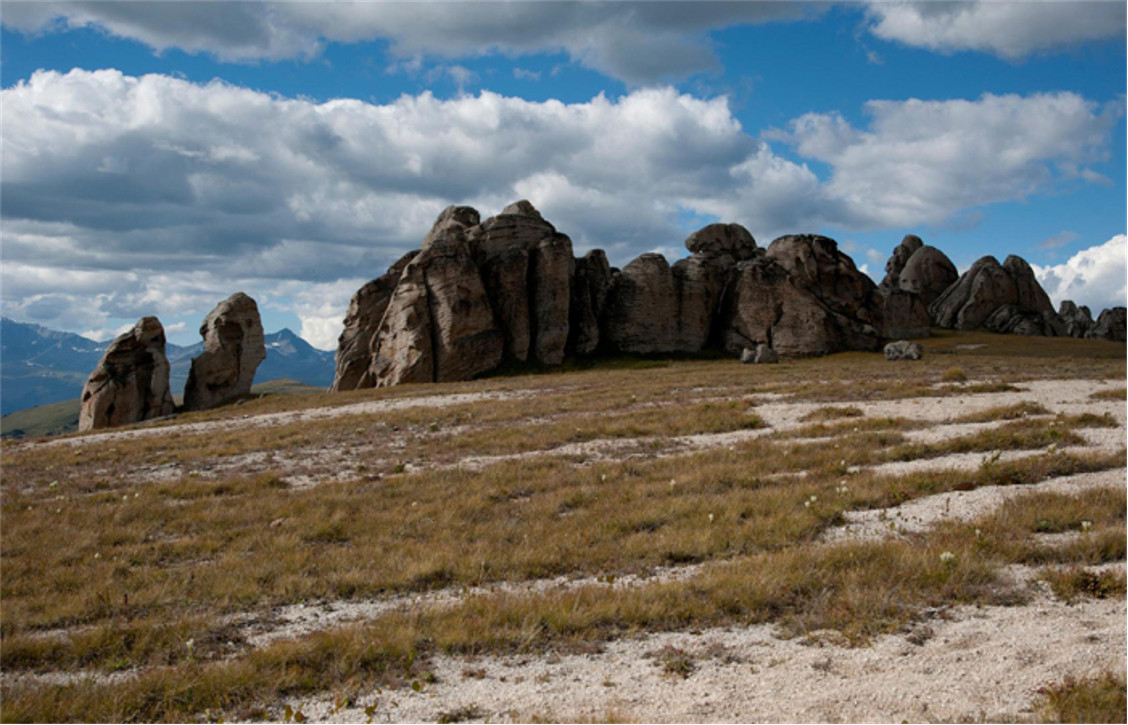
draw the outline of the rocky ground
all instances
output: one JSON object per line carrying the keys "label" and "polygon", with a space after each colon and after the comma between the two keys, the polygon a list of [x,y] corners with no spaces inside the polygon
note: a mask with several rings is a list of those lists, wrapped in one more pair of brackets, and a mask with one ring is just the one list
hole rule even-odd
{"label": "rocky ground", "polygon": [[[1052,592],[1041,567],[1011,564],[1005,574],[1026,603],[1016,606],[939,604],[898,629],[858,642],[829,629],[792,636],[775,623],[665,631],[645,629],[576,647],[468,654],[434,653],[428,657],[429,679],[414,686],[370,687],[343,698],[337,689],[274,698],[258,704],[267,716],[332,722],[595,720],[663,721],[960,721],[1037,719],[1039,689],[1072,677],[1125,672],[1125,598],[1064,598]],[[467,418],[441,428],[410,425],[346,446],[328,439],[294,449],[217,451],[186,460],[142,463],[133,467],[131,485],[196,479],[219,480],[232,471],[272,471],[292,487],[316,487],[391,476],[450,469],[479,471],[520,460],[563,459],[580,468],[635,459],[648,461],[732,448],[763,438],[782,450],[837,447],[836,437],[808,436],[811,417],[829,404],[781,392],[716,385],[684,390],[675,401],[638,400],[639,410],[707,403],[737,403],[763,420],[759,427],[719,432],[594,438],[505,453],[443,450],[486,425]],[[1026,381],[999,392],[849,401],[851,420],[900,419],[907,443],[938,446],[1006,426],[1006,419],[969,421],[976,414],[1022,403],[1041,407],[1033,420],[1085,414],[1111,417],[1112,425],[1079,428],[1082,443],[1048,449],[958,452],[844,468],[842,487],[865,475],[980,468],[1038,456],[1121,451],[1125,442],[1125,402],[1101,392],[1124,388],[1118,379],[1044,379]],[[690,582],[711,564],[702,562],[604,576],[586,574],[446,586],[369,598],[318,599],[222,615],[234,641],[243,643],[233,655],[397,612],[447,608],[477,598],[512,597],[590,587],[625,591],[661,582]],[[218,419],[72,437],[5,448],[7,455],[33,450],[88,451],[110,444],[318,424],[401,412],[442,411],[536,400],[547,391],[533,379],[491,390],[408,396],[283,412],[226,416]],[[1028,485],[986,486],[915,497],[895,506],[848,510],[810,546],[827,547],[888,538],[906,540],[951,521],[976,521],[1010,501],[1038,493],[1125,489],[1128,471],[1124,467],[1052,478]],[[51,685],[115,686],[147,669],[6,669],[3,678],[6,693]],[[67,640],[84,624],[41,629],[36,636]],[[1087,534],[1078,531],[1042,535],[1051,545],[1064,545]],[[1125,572],[1122,561],[1089,566],[1094,574]],[[402,453],[426,440],[432,447],[405,462]],[[565,412],[537,418],[542,425],[571,420]]]}

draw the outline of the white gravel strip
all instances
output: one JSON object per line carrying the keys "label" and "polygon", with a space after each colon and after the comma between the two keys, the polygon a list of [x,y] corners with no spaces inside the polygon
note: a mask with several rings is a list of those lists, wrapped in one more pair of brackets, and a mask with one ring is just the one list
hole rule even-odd
{"label": "white gravel strip", "polygon": [[[361,695],[355,708],[338,709],[330,696],[291,704],[310,720],[329,722],[369,722],[363,709],[376,702],[371,722],[432,722],[461,710],[477,713],[476,722],[570,721],[705,722],[847,722],[1012,721],[1027,716],[1040,687],[1060,682],[1066,677],[1125,671],[1126,611],[1123,600],[1085,600],[1066,605],[1043,594],[1030,606],[958,608],[917,628],[913,644],[902,635],[884,636],[868,647],[849,648],[830,644],[809,644],[807,639],[778,640],[771,626],[654,634],[609,644],[597,654],[465,658],[441,656],[432,661],[438,681],[415,693],[410,689]],[[695,668],[687,680],[664,673],[653,654],[666,646],[683,649],[694,660]]]}
{"label": "white gravel strip", "polygon": [[897,507],[845,513],[846,524],[827,530],[824,539],[828,541],[878,539],[896,533],[921,532],[943,520],[968,521],[987,514],[1009,500],[1036,492],[1050,492],[1070,494],[1097,488],[1113,487],[1128,488],[1128,467],[1050,479],[1033,484],[1009,486],[985,486],[966,491],[954,491],[911,500]]}

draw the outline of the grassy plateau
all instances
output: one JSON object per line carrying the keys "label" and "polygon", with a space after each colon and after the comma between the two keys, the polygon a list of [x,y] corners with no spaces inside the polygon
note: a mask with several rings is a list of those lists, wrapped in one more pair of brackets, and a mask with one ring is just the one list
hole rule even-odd
{"label": "grassy plateau", "polygon": [[[438,658],[462,658],[463,679],[476,678],[475,658],[512,655],[534,660],[592,651],[643,635],[768,624],[785,640],[833,630],[842,648],[865,648],[961,607],[1024,607],[1041,600],[1077,603],[1125,599],[1125,345],[1116,343],[937,331],[920,362],[887,363],[880,354],[850,353],[755,367],[726,360],[619,359],[467,382],[351,392],[267,394],[233,406],[112,431],[1,443],[0,717],[5,721],[191,721],[304,719],[298,701],[320,697],[373,722],[388,717],[386,694],[439,689]],[[1125,722],[1124,672],[1061,673],[1008,716],[1032,720]],[[966,493],[997,491],[1001,499],[963,516],[938,515],[928,526],[875,536],[851,534],[858,518]],[[286,629],[286,611],[301,605],[369,607],[360,619],[328,619],[319,626]],[[671,646],[651,654],[657,671],[672,680],[692,682],[699,668],[686,652]],[[438,721],[480,720],[499,716],[475,704],[440,709]],[[1057,480],[1110,471],[1117,485],[1056,489]],[[592,717],[612,720],[655,717],[611,707]],[[562,719],[531,706],[516,717]]]}

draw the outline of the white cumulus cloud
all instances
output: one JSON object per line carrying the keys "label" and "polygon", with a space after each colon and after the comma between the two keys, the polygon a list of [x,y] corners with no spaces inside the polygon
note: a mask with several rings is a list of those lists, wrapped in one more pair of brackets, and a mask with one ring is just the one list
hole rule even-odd
{"label": "white cumulus cloud", "polygon": [[174,47],[192,53],[207,52],[224,61],[250,61],[316,57],[330,42],[388,41],[390,54],[418,67],[425,56],[448,60],[496,54],[512,57],[534,54],[566,53],[572,61],[632,84],[649,84],[665,78],[678,78],[715,67],[718,62],[706,35],[708,31],[734,25],[800,18],[818,13],[821,9],[792,2],[379,2],[335,3],[315,2],[85,2],[5,3],[3,21],[7,27],[30,33],[94,26],[112,35],[136,40],[158,51]]}
{"label": "white cumulus cloud", "polygon": [[[132,77],[115,70],[41,72],[0,92],[4,113],[0,208],[4,221],[3,301],[6,315],[64,329],[97,330],[154,312],[172,324],[201,315],[236,289],[286,308],[322,346],[334,338],[347,303],[346,287],[376,275],[419,242],[443,206],[469,203],[488,216],[518,198],[528,198],[582,251],[601,246],[619,266],[647,249],[680,249],[687,218],[718,218],[743,224],[764,244],[783,232],[911,226],[946,219],[991,201],[1015,200],[1050,188],[1067,173],[1073,184],[1085,184],[1078,170],[1103,155],[1120,106],[1102,106],[1071,93],[984,97],[976,101],[874,101],[868,128],[855,128],[837,115],[813,114],[796,119],[787,131],[767,135],[793,144],[799,155],[827,163],[832,174],[825,180],[806,165],[782,157],[740,125],[725,97],[701,98],[666,87],[641,89],[613,99],[600,94],[586,103],[535,102],[484,91],[447,100],[425,93],[378,105],[348,98],[319,103],[253,91],[216,81],[204,85],[162,75]],[[335,300],[333,310],[295,291],[295,281]]]}
{"label": "white cumulus cloud", "polygon": [[1048,266],[1031,265],[1038,279],[1057,307],[1064,300],[1071,300],[1080,305],[1089,305],[1094,317],[1104,308],[1128,305],[1126,282],[1128,278],[1128,235],[1118,234],[1102,244],[1079,251],[1063,264]]}
{"label": "white cumulus cloud", "polygon": [[977,100],[907,101],[874,100],[865,105],[872,120],[868,129],[855,128],[839,114],[811,113],[792,121],[787,132],[773,131],[765,136],[791,143],[800,155],[825,162],[834,169],[823,193],[840,203],[848,220],[860,226],[902,226],[942,222],[969,208],[1000,201],[1025,199],[1032,194],[1045,191],[1058,181],[1076,179],[1083,164],[1105,160],[1111,131],[1123,113],[1123,98],[1101,105],[1069,91],[1025,96],[985,94]]}
{"label": "white cumulus cloud", "polygon": [[1088,41],[1123,38],[1126,20],[1125,2],[1099,1],[1028,0],[1023,2],[980,1],[973,2],[871,2],[867,8],[871,19],[870,32],[881,38],[931,50],[947,52],[967,50],[991,53],[1012,60],[1037,52],[1052,50]]}

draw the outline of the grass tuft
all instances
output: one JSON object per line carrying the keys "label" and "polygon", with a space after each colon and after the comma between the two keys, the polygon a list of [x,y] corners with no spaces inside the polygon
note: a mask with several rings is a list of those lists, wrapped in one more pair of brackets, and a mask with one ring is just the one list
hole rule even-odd
{"label": "grass tuft", "polygon": [[1045,722],[1066,723],[1128,723],[1128,697],[1126,693],[1126,681],[1124,675],[1107,672],[1096,677],[1082,678],[1067,677],[1062,683],[1041,688],[1039,710]]}

